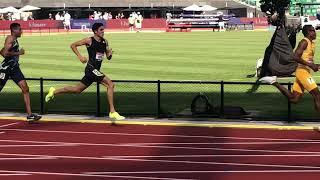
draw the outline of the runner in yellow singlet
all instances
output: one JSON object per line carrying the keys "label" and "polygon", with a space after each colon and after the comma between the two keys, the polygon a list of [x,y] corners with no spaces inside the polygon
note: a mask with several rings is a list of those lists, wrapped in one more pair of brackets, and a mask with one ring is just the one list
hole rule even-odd
{"label": "runner in yellow singlet", "polygon": [[317,72],[319,69],[319,64],[315,64],[313,59],[315,52],[315,43],[312,41],[316,39],[316,33],[314,27],[311,25],[305,25],[302,30],[304,37],[300,42],[297,48],[294,53],[294,59],[298,62],[298,66],[295,73],[296,77],[295,81],[293,85],[292,92],[287,89],[278,83],[275,76],[267,76],[260,79],[261,82],[265,82],[273,85],[278,88],[281,92],[283,94],[293,103],[297,103],[303,94],[304,90],[306,90],[313,96],[315,105],[315,109],[320,113],[320,93],[316,83],[312,77],[312,72]]}

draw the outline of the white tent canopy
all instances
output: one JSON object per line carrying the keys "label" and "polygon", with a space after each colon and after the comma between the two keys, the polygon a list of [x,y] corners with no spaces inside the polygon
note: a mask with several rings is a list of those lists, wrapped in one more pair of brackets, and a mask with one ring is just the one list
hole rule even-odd
{"label": "white tent canopy", "polygon": [[185,11],[202,11],[201,8],[202,7],[200,7],[195,4],[192,5],[184,8],[182,9]]}
{"label": "white tent canopy", "polygon": [[19,9],[21,12],[30,11],[36,10],[40,10],[41,8],[29,5],[27,5]]}
{"label": "white tent canopy", "polygon": [[17,9],[11,6],[1,9],[0,10],[1,13],[19,13],[21,12]]}
{"label": "white tent canopy", "polygon": [[199,8],[201,8],[201,11],[214,11],[218,9],[215,7],[213,7],[209,5],[205,5]]}

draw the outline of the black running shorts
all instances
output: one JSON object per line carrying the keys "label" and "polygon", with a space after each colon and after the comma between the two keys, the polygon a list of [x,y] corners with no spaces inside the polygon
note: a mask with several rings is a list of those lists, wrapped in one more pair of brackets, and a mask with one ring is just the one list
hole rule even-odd
{"label": "black running shorts", "polygon": [[103,73],[96,69],[86,68],[84,77],[82,78],[81,82],[88,87],[89,86],[94,82],[98,82],[100,83],[103,79],[106,76]]}

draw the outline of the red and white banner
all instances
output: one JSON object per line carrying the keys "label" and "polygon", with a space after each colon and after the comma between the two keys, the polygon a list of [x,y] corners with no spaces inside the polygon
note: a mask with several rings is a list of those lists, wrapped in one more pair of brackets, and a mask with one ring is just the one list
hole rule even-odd
{"label": "red and white banner", "polygon": [[10,29],[10,24],[13,23],[18,23],[21,25],[22,29],[46,29],[50,28],[55,29],[61,28],[63,27],[63,23],[62,21],[50,20],[35,20],[23,21],[19,20],[17,21],[0,21],[0,29]]}

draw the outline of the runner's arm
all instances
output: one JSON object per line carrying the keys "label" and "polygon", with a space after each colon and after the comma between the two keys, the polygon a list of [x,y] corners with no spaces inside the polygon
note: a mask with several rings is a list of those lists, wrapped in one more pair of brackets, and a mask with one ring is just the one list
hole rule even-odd
{"label": "runner's arm", "polygon": [[108,60],[111,60],[113,52],[115,51],[111,50],[113,49],[109,47],[109,44],[107,40],[105,38],[105,41],[107,45],[105,53]]}
{"label": "runner's arm", "polygon": [[312,70],[317,71],[318,71],[318,67],[317,65],[313,63],[313,60],[307,61],[303,60],[301,57],[304,51],[307,47],[308,44],[306,40],[305,41],[304,39],[300,41],[298,46],[294,53],[294,60],[299,63],[303,65],[305,65],[311,68]]}
{"label": "runner's arm", "polygon": [[87,45],[91,45],[91,38],[86,38],[84,39],[83,39],[79,41],[77,41],[71,44],[70,46],[72,50],[76,55],[78,58],[82,63],[86,63],[87,62],[87,58],[81,55],[78,49],[79,46]]}
{"label": "runner's arm", "polygon": [[22,55],[24,54],[24,50],[22,48],[19,52],[9,51],[13,44],[14,39],[13,38],[12,36],[8,36],[5,41],[4,46],[1,50],[0,52],[3,57],[17,56]]}
{"label": "runner's arm", "polygon": [[113,49],[108,46],[106,49],[106,56],[108,60],[111,60],[113,52],[115,51],[111,50]]}

